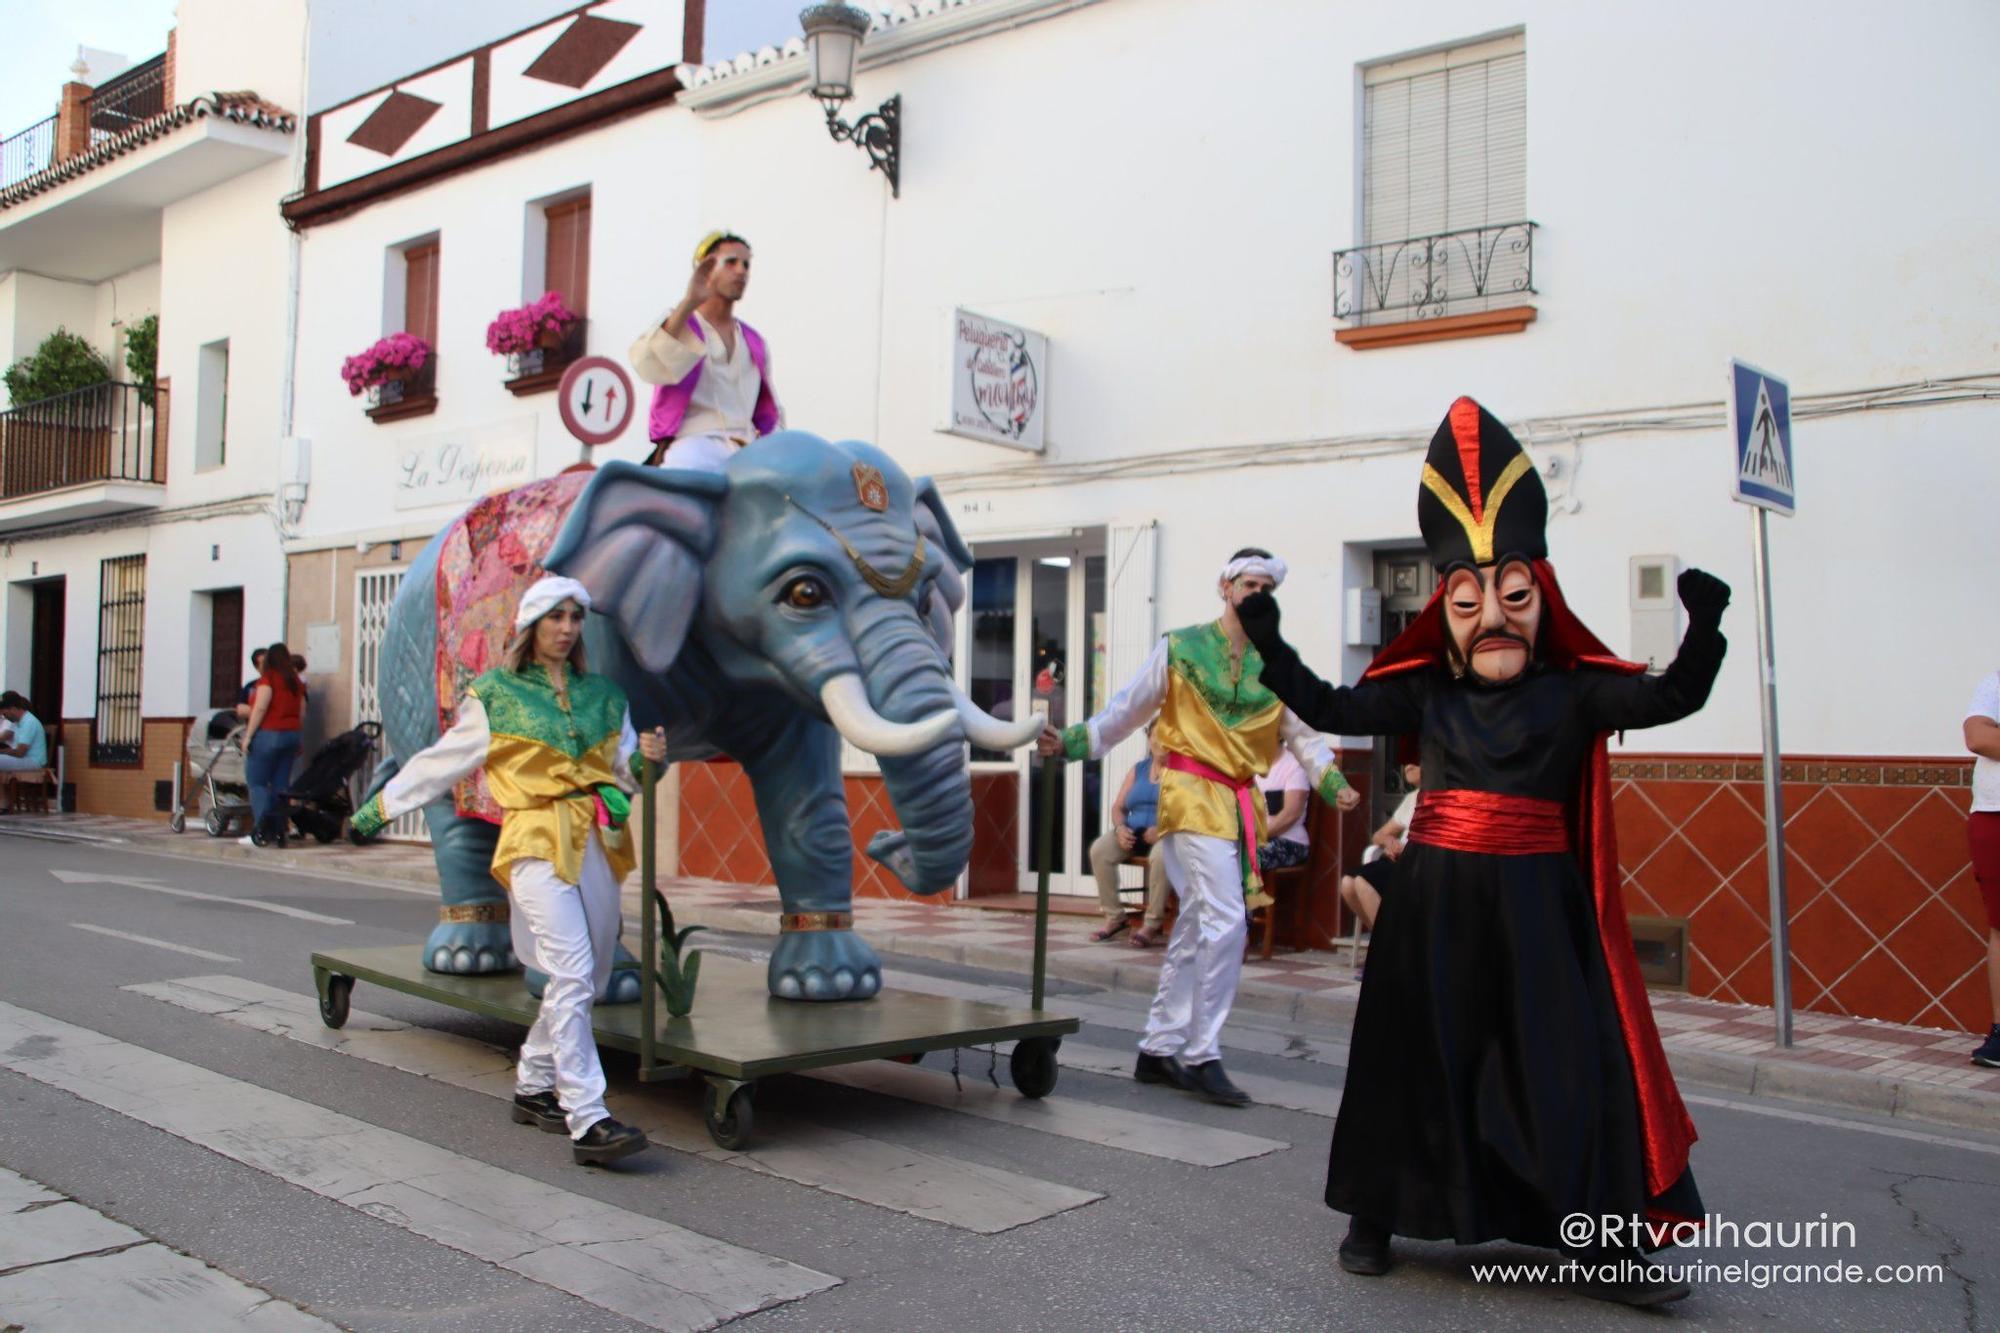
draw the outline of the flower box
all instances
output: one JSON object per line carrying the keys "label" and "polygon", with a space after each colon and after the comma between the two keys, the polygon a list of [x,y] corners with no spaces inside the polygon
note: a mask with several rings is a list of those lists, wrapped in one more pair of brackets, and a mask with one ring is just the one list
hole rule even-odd
{"label": "flower box", "polygon": [[550,291],[524,306],[500,312],[488,326],[486,343],[490,352],[507,357],[511,378],[507,385],[517,396],[555,387],[562,370],[582,353],[583,320],[568,308],[559,292]]}

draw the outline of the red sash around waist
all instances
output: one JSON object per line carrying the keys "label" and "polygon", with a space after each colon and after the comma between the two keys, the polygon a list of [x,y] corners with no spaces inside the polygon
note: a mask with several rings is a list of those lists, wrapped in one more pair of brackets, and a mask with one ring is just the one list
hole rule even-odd
{"label": "red sash around waist", "polygon": [[1421,790],[1407,835],[1409,841],[1457,851],[1502,855],[1520,855],[1565,852],[1572,848],[1563,803],[1545,799],[1469,790]]}
{"label": "red sash around waist", "polygon": [[1255,886],[1261,883],[1258,855],[1256,814],[1252,802],[1257,790],[1254,781],[1233,779],[1196,759],[1176,752],[1169,752],[1165,757],[1165,766],[1171,770],[1187,773],[1224,786],[1234,791],[1238,799],[1242,828],[1246,885]]}

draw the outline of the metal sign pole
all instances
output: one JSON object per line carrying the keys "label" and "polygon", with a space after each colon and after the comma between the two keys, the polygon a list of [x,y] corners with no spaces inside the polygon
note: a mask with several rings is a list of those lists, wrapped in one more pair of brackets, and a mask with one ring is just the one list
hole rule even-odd
{"label": "metal sign pole", "polygon": [[1789,972],[1789,934],[1777,698],[1767,522],[1768,510],[1753,506],[1753,551],[1761,709],[1763,729],[1765,811],[1776,1046],[1787,1049],[1793,1045],[1793,1019]]}

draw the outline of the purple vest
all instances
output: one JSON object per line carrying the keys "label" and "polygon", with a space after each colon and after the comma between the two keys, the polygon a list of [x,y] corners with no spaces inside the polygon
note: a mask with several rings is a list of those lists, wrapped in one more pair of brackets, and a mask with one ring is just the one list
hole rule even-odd
{"label": "purple vest", "polygon": [[[668,442],[676,436],[684,420],[696,386],[705,368],[705,357],[677,384],[655,386],[649,417],[649,439],[656,444]],[[760,387],[752,415],[752,425],[759,437],[775,430],[780,420],[780,409],[771,386],[766,345],[760,334],[746,322],[737,321],[751,359],[760,376]],[[700,323],[690,318],[687,326],[699,341],[706,342]]]}

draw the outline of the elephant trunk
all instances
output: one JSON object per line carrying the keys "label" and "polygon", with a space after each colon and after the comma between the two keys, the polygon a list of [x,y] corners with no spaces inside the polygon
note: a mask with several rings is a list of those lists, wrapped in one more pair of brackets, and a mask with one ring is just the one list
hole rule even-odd
{"label": "elephant trunk", "polygon": [[[955,725],[945,737],[918,752],[878,757],[885,786],[906,836],[913,863],[912,887],[921,892],[938,892],[956,881],[969,859],[973,825],[969,768],[962,734]],[[957,708],[948,665],[912,609],[905,604],[885,601],[868,604],[852,618],[849,627],[872,708],[891,723],[913,723],[943,713],[956,716]]]}

